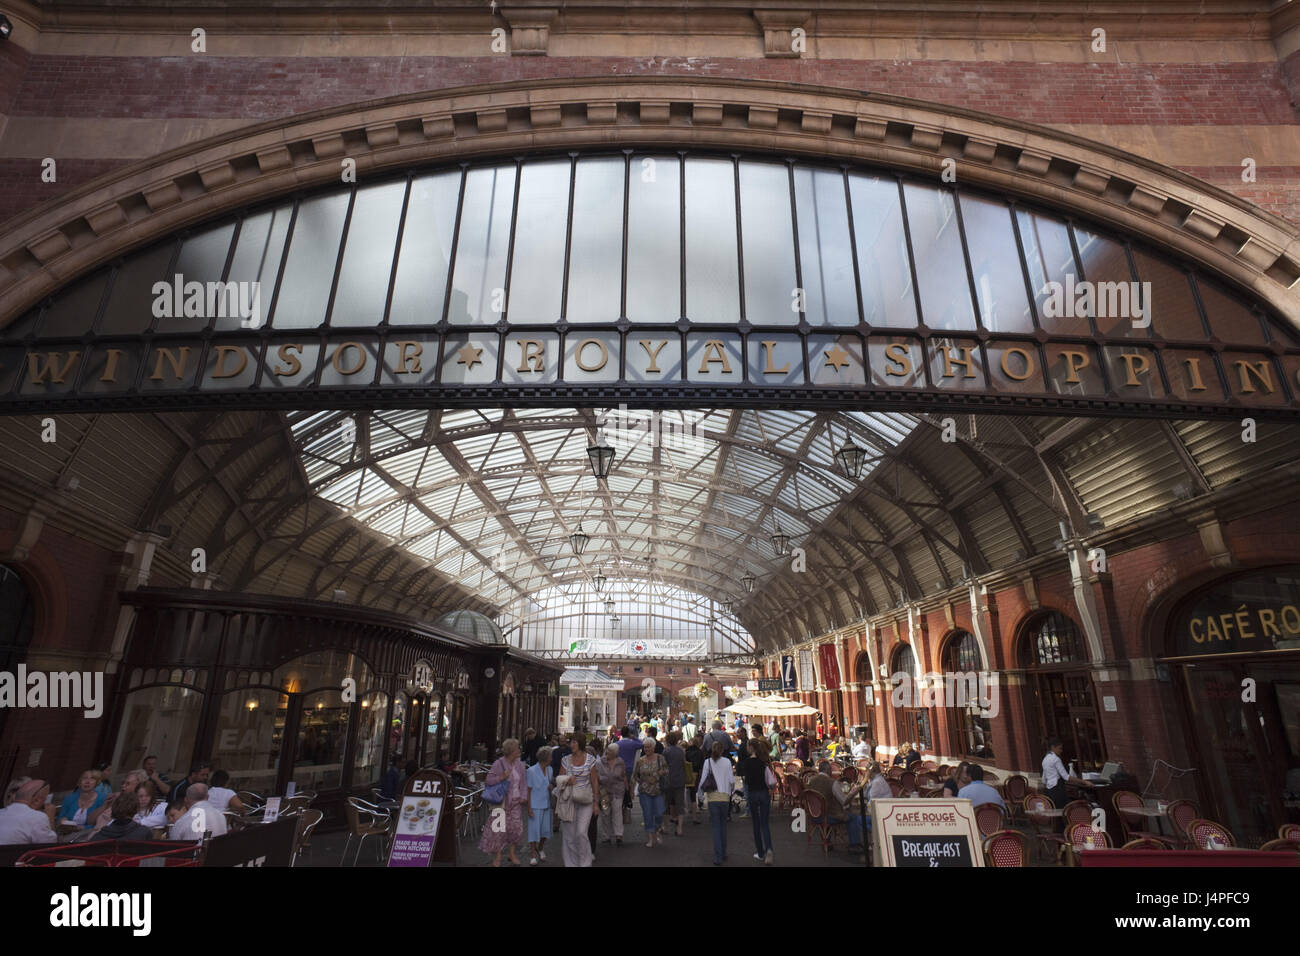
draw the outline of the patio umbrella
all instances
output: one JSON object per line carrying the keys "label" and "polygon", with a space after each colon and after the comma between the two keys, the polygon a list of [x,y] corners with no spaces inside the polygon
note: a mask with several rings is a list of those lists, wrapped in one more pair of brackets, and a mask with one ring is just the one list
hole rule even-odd
{"label": "patio umbrella", "polygon": [[766,697],[756,697],[744,698],[723,709],[724,713],[741,713],[749,715],[775,717],[812,715],[817,713],[816,709],[798,701],[778,695]]}

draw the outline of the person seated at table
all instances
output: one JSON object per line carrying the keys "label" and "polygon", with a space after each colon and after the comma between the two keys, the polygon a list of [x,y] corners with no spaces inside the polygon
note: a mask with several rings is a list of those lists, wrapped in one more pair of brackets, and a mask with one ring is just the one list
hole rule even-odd
{"label": "person seated at table", "polygon": [[92,828],[97,813],[105,801],[105,796],[97,790],[99,779],[95,770],[85,770],[80,777],[78,787],[63,800],[55,819],[57,825],[68,824],[83,828]]}
{"label": "person seated at table", "polygon": [[810,742],[805,732],[801,728],[796,738],[794,748],[796,758],[804,762],[806,765],[810,758],[811,748]]}
{"label": "person seated at table", "polygon": [[167,817],[168,808],[165,800],[159,796],[157,788],[151,779],[147,779],[136,788],[137,809],[133,817],[134,822],[150,828],[164,827],[171,822]]}
{"label": "person seated at table", "polygon": [[138,809],[138,799],[135,792],[124,792],[116,795],[110,806],[111,821],[99,831],[98,839],[131,840],[150,840],[153,836],[152,828],[136,822],[134,817]]}
{"label": "person seated at table", "polygon": [[184,812],[172,824],[169,830],[169,838],[175,840],[201,840],[205,831],[211,831],[213,837],[225,835],[227,831],[225,815],[208,801],[208,788],[207,783],[190,783],[185,793],[184,804]]}
{"label": "person seated at table", "polygon": [[[850,851],[860,850],[862,843],[862,830],[860,816],[852,812],[845,805],[848,798],[848,791],[836,785],[836,781],[831,776],[831,762],[823,760],[818,767],[818,773],[809,780],[808,787],[823,796],[826,807],[827,822],[833,825],[847,824]],[[818,818],[814,818],[812,822],[818,823],[823,822]]]}
{"label": "person seated at table", "polygon": [[943,796],[957,797],[961,789],[967,785],[971,779],[968,772],[970,767],[969,762],[961,761],[953,772],[943,783]]}
{"label": "person seated at table", "polygon": [[912,745],[908,742],[901,742],[892,760],[892,766],[906,768],[908,754]]}
{"label": "person seated at table", "polygon": [[918,766],[922,761],[921,754],[918,752],[916,744],[909,743],[907,752],[905,755],[904,767],[908,770],[916,770]]}
{"label": "person seated at table", "polygon": [[874,746],[869,743],[866,737],[861,737],[852,748],[852,754],[855,759],[873,759],[874,755]]}
{"label": "person seated at table", "polygon": [[968,771],[970,782],[960,789],[957,794],[959,798],[971,800],[972,808],[988,803],[996,804],[1005,812],[1007,808],[1003,799],[996,789],[984,782],[984,771],[981,765],[975,764],[970,764]]}
{"label": "person seated at table", "polygon": [[242,814],[245,809],[243,802],[237,797],[234,789],[228,787],[230,776],[226,770],[218,770],[213,773],[208,791],[208,801],[219,810],[223,812],[228,809]]}
{"label": "person seated at table", "polygon": [[112,821],[112,806],[117,796],[122,793],[129,793],[133,795],[138,786],[147,779],[147,775],[143,769],[130,771],[125,776],[121,790],[107,796],[103,804],[95,815],[94,827],[97,832]]}
{"label": "person seated at table", "polygon": [[58,842],[58,838],[52,826],[53,805],[44,803],[51,790],[44,780],[28,779],[18,785],[13,794],[12,802],[0,810],[0,844],[6,845],[23,844],[52,844]]}

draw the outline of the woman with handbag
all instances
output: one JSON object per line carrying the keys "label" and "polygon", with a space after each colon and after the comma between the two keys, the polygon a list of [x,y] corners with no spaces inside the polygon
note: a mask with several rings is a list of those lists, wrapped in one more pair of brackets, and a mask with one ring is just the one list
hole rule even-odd
{"label": "woman with handbag", "polygon": [[[483,801],[496,805],[489,814],[489,825],[484,826],[478,849],[494,856],[493,867],[500,867],[502,851],[508,848],[510,865],[520,865],[515,846],[523,841],[524,835],[522,808],[528,801],[528,789],[525,766],[521,758],[521,747],[518,740],[511,738],[502,743],[502,756],[495,761],[486,777]],[[504,828],[497,822],[504,813]]]}
{"label": "woman with handbag", "polygon": [[670,771],[663,755],[655,752],[656,741],[652,735],[643,742],[643,751],[636,759],[633,771],[633,776],[638,788],[639,798],[643,812],[644,825],[648,836],[647,848],[652,848],[658,840],[662,844],[662,836],[659,832],[663,824],[665,801],[663,789]]}
{"label": "woman with handbag", "polygon": [[562,853],[565,867],[591,867],[593,859],[592,849],[588,837],[588,829],[592,819],[594,802],[599,799],[599,787],[596,760],[583,749],[580,734],[570,738],[570,754],[564,757],[561,763],[562,769],[569,778],[566,784],[574,807],[573,820],[562,822]]}
{"label": "woman with handbag", "polygon": [[753,859],[769,864],[773,862],[773,846],[770,828],[770,792],[776,788],[776,778],[770,766],[770,746],[766,740],[754,737],[749,743],[749,754],[742,758],[737,768],[742,776],[751,820],[756,851]]}
{"label": "woman with handbag", "polygon": [[713,832],[714,852],[714,865],[722,865],[726,858],[727,818],[731,794],[734,788],[734,779],[731,762],[726,755],[725,744],[715,740],[712,746],[711,758],[705,762],[698,788],[699,797],[707,804]]}
{"label": "woman with handbag", "polygon": [[620,847],[623,843],[624,811],[622,806],[627,779],[626,766],[620,756],[618,744],[610,743],[605,749],[605,756],[596,766],[600,789],[600,796],[598,826],[601,842],[607,844],[614,838]]}

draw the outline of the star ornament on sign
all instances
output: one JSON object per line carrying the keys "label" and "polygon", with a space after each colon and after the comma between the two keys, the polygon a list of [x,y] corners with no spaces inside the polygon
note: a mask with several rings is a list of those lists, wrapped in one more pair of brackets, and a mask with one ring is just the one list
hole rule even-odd
{"label": "star ornament on sign", "polygon": [[826,365],[833,368],[837,371],[850,365],[850,354],[837,344],[830,349],[825,351]]}
{"label": "star ornament on sign", "polygon": [[472,344],[468,343],[457,350],[457,363],[464,365],[469,369],[482,362],[481,358],[482,348],[475,348]]}

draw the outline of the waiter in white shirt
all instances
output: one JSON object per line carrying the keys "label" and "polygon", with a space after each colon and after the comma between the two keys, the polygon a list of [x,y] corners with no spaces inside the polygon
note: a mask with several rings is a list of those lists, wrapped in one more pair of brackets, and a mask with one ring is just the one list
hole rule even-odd
{"label": "waiter in white shirt", "polygon": [[1061,809],[1068,801],[1067,782],[1082,783],[1075,778],[1070,777],[1062,760],[1063,742],[1058,738],[1053,738],[1048,742],[1049,751],[1042,762],[1042,782],[1043,792],[1052,802],[1056,809]]}
{"label": "waiter in white shirt", "polygon": [[50,844],[58,842],[58,837],[52,827],[53,804],[47,808],[45,802],[50,792],[49,786],[43,780],[29,780],[20,786],[16,793],[12,804],[0,811],[0,844]]}

